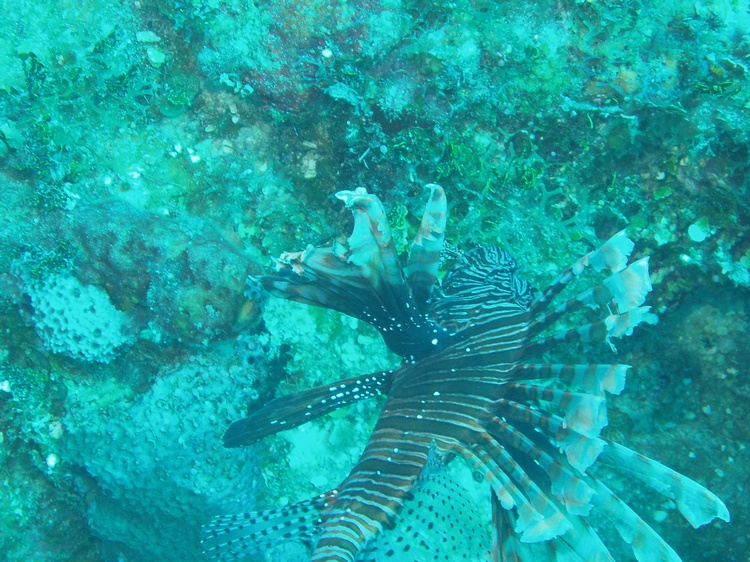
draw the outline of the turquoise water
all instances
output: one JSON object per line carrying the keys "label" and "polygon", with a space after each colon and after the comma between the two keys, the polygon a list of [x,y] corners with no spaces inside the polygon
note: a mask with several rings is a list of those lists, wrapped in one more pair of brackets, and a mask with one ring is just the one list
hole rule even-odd
{"label": "turquoise water", "polygon": [[[332,194],[364,185],[383,201],[397,251],[408,252],[433,181],[445,187],[449,203],[446,241],[460,252],[479,244],[498,244],[513,254],[530,283],[542,288],[573,261],[624,228],[636,242],[634,257],[649,256],[652,288],[647,300],[661,320],[616,343],[617,356],[603,343],[573,345],[544,360],[633,364],[623,395],[610,398],[605,436],[644,453],[704,485],[725,502],[733,519],[693,530],[669,501],[644,492],[636,481],[614,476],[609,481],[684,560],[747,560],[748,328],[750,273],[748,185],[750,12],[747,1],[628,3],[545,1],[530,4],[483,2],[194,2],[4,2],[0,38],[0,176],[2,183],[0,361],[0,560],[201,560],[200,528],[215,515],[294,504],[338,485],[354,466],[382,407],[383,399],[367,401],[245,448],[225,449],[221,439],[227,427],[275,397],[399,364],[375,330],[359,320],[265,296],[247,277],[265,272],[279,255],[350,234],[352,217]],[[491,521],[485,493],[458,461],[450,464],[478,519]],[[291,544],[272,554],[278,560],[305,559],[305,548]],[[628,548],[612,547],[618,558],[630,556]]]}

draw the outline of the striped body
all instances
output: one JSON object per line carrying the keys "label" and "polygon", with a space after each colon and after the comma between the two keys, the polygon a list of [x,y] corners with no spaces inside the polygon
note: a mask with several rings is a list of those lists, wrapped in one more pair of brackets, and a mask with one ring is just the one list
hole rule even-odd
{"label": "striped body", "polygon": [[[679,560],[675,552],[595,475],[598,461],[623,470],[673,500],[694,527],[729,515],[723,503],[706,489],[650,459],[601,438],[600,432],[607,422],[605,393],[620,393],[628,366],[536,364],[531,359],[565,342],[603,342],[628,334],[641,322],[655,323],[656,319],[643,304],[650,287],[647,258],[627,264],[634,245],[622,232],[577,261],[538,295],[516,272],[516,263],[506,251],[483,245],[462,255],[440,284],[437,275],[446,221],[445,194],[439,186],[431,185],[431,195],[405,270],[399,264],[380,200],[363,189],[337,194],[355,214],[354,232],[348,241],[281,256],[277,263],[278,274],[258,279],[273,295],[340,311],[371,323],[379,330],[388,346],[404,358],[399,369],[358,377],[276,399],[251,416],[232,425],[224,436],[227,447],[241,446],[283,429],[292,428],[347,404],[379,394],[388,395],[379,420],[358,463],[337,490],[284,510],[217,518],[207,529],[206,552],[230,560],[279,540],[295,538],[313,543],[312,562],[354,562],[377,538],[394,527],[416,493],[425,487],[426,467],[436,455],[445,461],[461,456],[491,485],[494,539],[491,552],[494,560],[611,560],[610,553],[585,519],[595,509],[611,520],[639,560]],[[545,337],[539,336],[559,319],[583,307],[606,307],[615,312],[593,323]],[[612,272],[609,278],[551,309],[550,305],[571,280],[589,269]]]}

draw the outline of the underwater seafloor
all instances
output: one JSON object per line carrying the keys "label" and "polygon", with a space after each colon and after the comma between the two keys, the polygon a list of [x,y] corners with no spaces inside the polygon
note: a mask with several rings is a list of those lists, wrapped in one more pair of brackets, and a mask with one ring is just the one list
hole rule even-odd
{"label": "underwater seafloor", "polygon": [[[351,216],[331,194],[363,185],[383,199],[399,249],[407,250],[425,201],[427,182],[443,184],[451,206],[446,238],[460,249],[487,242],[508,248],[537,287],[621,228],[637,239],[636,254],[650,256],[654,289],[648,300],[661,320],[618,343],[616,361],[633,365],[624,394],[610,399],[608,435],[696,480],[723,498],[733,518],[694,531],[666,502],[619,481],[646,519],[685,560],[749,560],[750,352],[746,337],[750,326],[750,14],[747,0],[455,2],[239,0],[3,2],[0,38],[0,472],[0,559],[19,561],[104,561],[201,560],[200,526],[216,514],[289,504],[339,484],[356,460],[377,414],[378,403],[364,403],[244,449],[223,449],[221,439],[227,425],[276,395],[395,364],[377,334],[360,322],[326,311],[262,297],[247,287],[246,277],[263,271],[279,253],[324,242],[351,229]],[[563,356],[613,362],[608,346],[590,345],[564,349]]]}

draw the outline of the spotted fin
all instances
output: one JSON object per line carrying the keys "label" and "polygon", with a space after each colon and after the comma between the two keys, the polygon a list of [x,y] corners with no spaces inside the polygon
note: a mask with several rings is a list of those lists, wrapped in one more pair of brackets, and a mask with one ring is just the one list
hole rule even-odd
{"label": "spotted fin", "polygon": [[232,423],[224,435],[224,446],[230,448],[238,447],[250,444],[264,437],[286,430],[294,428],[357,401],[387,393],[390,383],[390,370],[362,376],[358,376],[331,384],[321,386],[273,399],[248,417]]}
{"label": "spotted fin", "polygon": [[[380,199],[360,188],[336,194],[354,215],[354,229],[348,240],[280,257],[278,275],[260,279],[277,296],[336,309],[371,323],[380,331],[389,347],[406,358],[394,375],[381,416],[359,462],[323,508],[316,507],[315,531],[308,528],[309,518],[296,512],[251,517],[251,530],[233,519],[218,521],[220,548],[233,548],[248,536],[263,544],[266,536],[317,541],[310,559],[316,562],[355,562],[369,552],[377,560],[424,560],[439,554],[427,535],[438,496],[431,495],[432,471],[425,469],[432,443],[441,453],[463,457],[492,488],[496,560],[545,562],[608,561],[612,557],[587,520],[612,523],[640,561],[677,562],[677,555],[651,527],[597,478],[599,461],[638,479],[675,501],[690,522],[697,526],[716,518],[729,519],[723,503],[697,484],[658,463],[599,437],[607,421],[605,394],[623,391],[627,365],[558,365],[520,364],[566,342],[606,342],[631,333],[640,323],[655,323],[657,318],[644,303],[651,286],[646,258],[627,264],[635,245],[622,231],[574,263],[538,295],[516,273],[515,260],[501,249],[486,245],[464,253],[436,289],[434,280],[444,224],[443,193],[434,188],[406,270],[401,269]],[[334,409],[349,399],[338,383],[275,401],[237,427],[238,442],[276,431],[276,425],[293,426]],[[592,269],[607,279],[558,305],[552,303],[575,278]],[[586,307],[605,309],[596,322],[552,333],[554,323]],[[454,508],[438,518],[456,526]],[[443,534],[445,543],[461,539]]]}
{"label": "spotted fin", "polygon": [[[433,463],[435,450],[431,448],[431,456],[410,497],[406,501],[403,509],[394,527],[383,531],[364,548],[356,558],[356,562],[402,562],[406,560],[420,562],[439,560],[481,562],[489,560],[490,538],[471,501],[465,495],[461,487],[445,470],[441,462]],[[312,546],[319,538],[321,523],[338,496],[335,490],[284,508],[215,517],[203,529],[202,544],[206,558],[225,561],[241,560],[252,554],[259,554],[286,541],[299,541]]]}
{"label": "spotted fin", "polygon": [[357,562],[426,562],[435,560],[450,561],[483,562],[489,560],[490,538],[471,501],[465,494],[462,487],[443,469],[430,472],[420,479],[411,499],[407,501],[394,528],[383,532],[370,542],[357,557]]}
{"label": "spotted fin", "polygon": [[204,554],[207,558],[225,561],[244,560],[248,555],[260,553],[276,545],[281,541],[296,540],[308,543],[313,543],[317,535],[317,525],[322,514],[334,499],[336,492],[327,492],[312,499],[297,503],[283,508],[214,517],[202,530],[203,534],[202,545]]}

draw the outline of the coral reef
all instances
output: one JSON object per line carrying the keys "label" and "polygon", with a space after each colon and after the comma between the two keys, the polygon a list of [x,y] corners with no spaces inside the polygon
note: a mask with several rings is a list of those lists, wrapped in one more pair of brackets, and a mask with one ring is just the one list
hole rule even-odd
{"label": "coral reef", "polygon": [[[163,344],[173,341],[192,343],[222,340],[237,333],[242,327],[237,325],[241,309],[246,299],[244,293],[247,275],[259,267],[208,223],[189,217],[175,219],[141,211],[122,201],[110,200],[96,205],[82,206],[64,214],[56,212],[46,216],[43,231],[14,241],[18,256],[11,269],[34,310],[32,317],[37,329],[48,344],[52,333],[46,325],[53,321],[51,305],[58,308],[82,307],[89,301],[100,305],[87,325],[90,330],[102,330],[107,324],[112,334],[125,326],[124,311],[140,339]],[[55,295],[61,291],[65,299],[60,305]],[[103,300],[106,296],[110,309],[106,309]],[[71,326],[78,319],[70,318],[68,322]],[[75,290],[80,295],[74,300],[72,294]],[[120,336],[117,345],[124,342],[124,336]],[[60,351],[57,343],[50,349]]]}
{"label": "coral reef", "polygon": [[[634,364],[625,394],[612,402],[609,432],[614,438],[661,460],[719,493],[734,516],[733,523],[686,534],[667,504],[650,521],[686,560],[747,558],[747,416],[744,331],[750,272],[749,142],[748,6],[727,0],[620,3],[543,0],[534,4],[459,0],[454,2],[329,2],[198,0],[190,2],[97,0],[91,5],[10,2],[0,23],[0,288],[0,481],[7,482],[0,524],[0,549],[9,560],[105,560],[117,555],[143,561],[170,549],[188,556],[186,533],[147,534],[148,525],[174,530],[174,513],[221,511],[233,480],[220,467],[206,465],[177,441],[181,430],[205,453],[221,432],[199,408],[207,399],[165,398],[159,404],[168,433],[142,445],[128,418],[155,428],[145,408],[169,390],[188,386],[190,365],[203,365],[196,379],[222,417],[288,392],[389,362],[376,335],[338,318],[272,305],[262,317],[262,299],[247,290],[245,280],[285,249],[323,243],[349,228],[350,217],[328,201],[333,192],[366,184],[384,201],[398,249],[407,250],[426,183],[439,180],[452,194],[448,228],[454,245],[502,244],[525,266],[524,275],[536,284],[623,227],[637,241],[636,253],[649,255],[660,325],[618,345],[619,361]],[[307,462],[329,456],[344,473],[373,412],[349,411],[351,432],[336,435],[329,421],[277,437],[251,459],[223,456],[222,464],[263,476],[256,488],[245,481],[249,504],[278,505],[320,492],[322,465]],[[73,279],[126,316],[117,345],[92,362],[48,346],[36,331],[34,303],[27,289],[58,278]],[[195,460],[218,485],[192,503],[183,467]],[[136,443],[141,455],[168,459],[169,474],[152,464],[153,487],[131,465],[126,443]],[[111,480],[96,458],[101,446],[120,477]],[[136,494],[149,506],[142,518],[133,508]],[[333,343],[341,358],[324,356]],[[228,371],[239,389],[221,380]]]}

